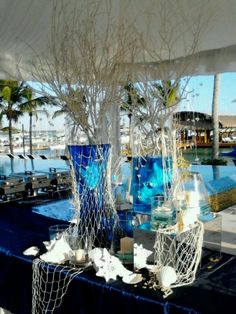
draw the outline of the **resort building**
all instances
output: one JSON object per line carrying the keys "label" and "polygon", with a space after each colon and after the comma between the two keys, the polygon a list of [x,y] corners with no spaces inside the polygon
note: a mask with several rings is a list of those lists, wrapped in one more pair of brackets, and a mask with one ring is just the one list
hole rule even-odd
{"label": "resort building", "polygon": [[[182,112],[177,112],[175,116],[176,122],[181,133],[181,142],[185,147],[192,146],[207,146],[211,145],[212,141],[213,133],[213,120],[211,115],[204,113],[192,111],[180,111]],[[229,145],[236,142],[236,116],[232,115],[219,115],[219,140],[221,146]]]}
{"label": "resort building", "polygon": [[236,142],[236,116],[234,115],[219,115],[219,121],[220,121],[222,126],[219,130],[220,137],[222,142],[225,143],[227,143]]}

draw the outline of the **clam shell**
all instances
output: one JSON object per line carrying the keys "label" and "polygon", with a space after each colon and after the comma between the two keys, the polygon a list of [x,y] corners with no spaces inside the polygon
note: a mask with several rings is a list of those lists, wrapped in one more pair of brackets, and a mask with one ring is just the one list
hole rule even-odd
{"label": "clam shell", "polygon": [[159,274],[158,279],[160,286],[167,288],[170,287],[171,284],[175,283],[177,279],[177,275],[175,269],[173,267],[169,266],[166,266],[162,267]]}

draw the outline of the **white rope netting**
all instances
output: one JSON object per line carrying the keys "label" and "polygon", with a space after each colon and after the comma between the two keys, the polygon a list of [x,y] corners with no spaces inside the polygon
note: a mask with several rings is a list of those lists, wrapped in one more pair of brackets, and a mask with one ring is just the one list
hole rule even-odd
{"label": "white rope netting", "polygon": [[105,146],[101,145],[94,145],[88,146],[84,151],[82,148],[72,154],[71,161],[72,190],[73,198],[73,204],[76,212],[75,223],[71,223],[69,227],[64,231],[62,236],[56,241],[61,241],[61,245],[67,249],[69,246],[69,251],[72,256],[64,254],[60,245],[54,246],[54,253],[59,255],[49,255],[53,252],[46,253],[48,258],[61,257],[60,261],[53,263],[37,259],[33,262],[33,277],[32,288],[33,292],[32,299],[32,313],[37,314],[48,313],[52,314],[55,309],[59,307],[71,281],[74,277],[82,272],[86,267],[90,265],[90,253],[93,247],[103,247],[110,248],[112,239],[113,229],[118,219],[112,195],[111,186],[111,158],[109,154],[110,144]]}
{"label": "white rope netting", "polygon": [[[134,202],[146,204],[150,203],[151,197],[158,194],[163,194],[167,200],[170,196],[170,192],[173,169],[173,143],[172,139],[175,132],[169,129],[162,129],[157,132],[153,131],[155,134],[155,145],[153,148],[143,137],[142,130],[140,127],[135,130],[135,141],[134,148],[135,156],[133,162],[133,170]],[[135,198],[135,194],[137,194],[137,198]]]}
{"label": "white rope netting", "polygon": [[62,303],[63,298],[67,291],[70,283],[74,277],[81,273],[84,269],[74,268],[69,266],[65,266],[52,264],[47,263],[39,259],[35,259],[33,262],[33,270],[32,293],[32,314],[44,314],[42,313],[52,314],[56,308],[59,308]]}
{"label": "white rope netting", "polygon": [[172,293],[171,288],[191,284],[195,279],[196,273],[200,262],[202,250],[203,236],[204,229],[203,225],[199,220],[181,232],[177,230],[177,226],[170,228],[156,230],[156,237],[154,247],[154,262],[155,266],[151,280],[153,287],[160,288],[164,293],[164,297],[165,297]]}

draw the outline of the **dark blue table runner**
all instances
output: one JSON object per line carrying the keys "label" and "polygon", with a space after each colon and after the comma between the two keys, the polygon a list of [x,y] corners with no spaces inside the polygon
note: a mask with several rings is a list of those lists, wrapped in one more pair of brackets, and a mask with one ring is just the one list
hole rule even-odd
{"label": "dark blue table runner", "polygon": [[[87,270],[73,279],[64,298],[61,306],[53,313],[58,314],[91,314],[95,313],[100,314],[110,314],[117,313],[128,314],[177,313],[204,313],[209,314],[214,313],[234,313],[233,308],[235,304],[236,290],[236,258],[225,254],[223,259],[230,261],[217,270],[208,271],[206,267],[200,271],[195,282],[191,286],[187,286],[174,289],[174,293],[166,299],[162,299],[162,292],[149,289],[143,289],[142,285],[135,287],[131,285],[126,285],[119,280],[107,283],[103,278],[96,277],[93,269]],[[26,248],[35,245],[43,249],[42,241],[49,240],[48,227],[61,221],[45,217],[31,212],[31,209],[23,206],[3,206],[0,209],[0,306],[7,309],[15,314],[31,314],[32,284],[32,257],[26,257],[22,253]]]}

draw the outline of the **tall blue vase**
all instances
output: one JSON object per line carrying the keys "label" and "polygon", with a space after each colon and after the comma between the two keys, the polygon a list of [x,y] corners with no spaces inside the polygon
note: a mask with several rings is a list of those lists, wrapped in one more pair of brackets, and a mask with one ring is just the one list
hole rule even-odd
{"label": "tall blue vase", "polygon": [[147,156],[143,157],[133,157],[132,185],[133,205],[134,212],[137,213],[151,215],[151,198],[156,195],[161,195],[165,193],[165,189],[170,186],[171,179],[172,175],[172,163],[171,158],[165,158],[164,163],[165,169],[163,169],[163,157],[159,156]]}
{"label": "tall blue vase", "polygon": [[80,232],[90,234],[93,238],[93,244],[96,246],[107,246],[112,233],[112,227],[114,215],[114,209],[108,206],[106,198],[107,186],[107,166],[110,149],[110,144],[102,144],[98,145],[68,145],[68,147],[76,177],[78,193],[80,205]]}

